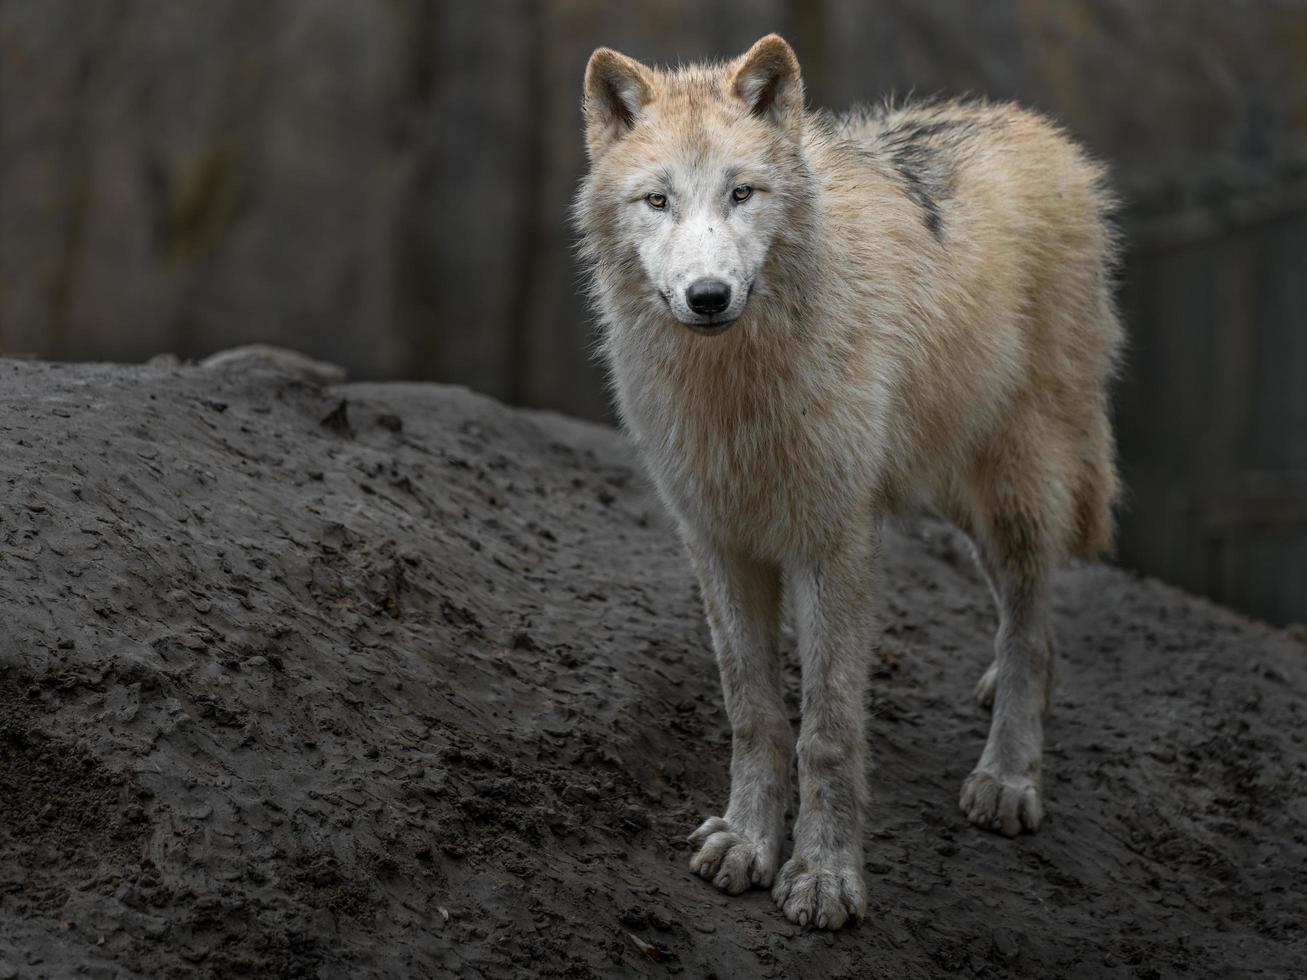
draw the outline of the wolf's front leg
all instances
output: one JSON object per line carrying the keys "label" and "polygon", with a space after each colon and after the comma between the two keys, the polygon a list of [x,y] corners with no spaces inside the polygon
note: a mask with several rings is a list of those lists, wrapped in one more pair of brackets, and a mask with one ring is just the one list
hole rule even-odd
{"label": "wolf's front leg", "polygon": [[752,885],[767,887],[772,883],[778,862],[794,737],[784,708],[778,639],[780,611],[780,569],[724,551],[704,541],[690,541],[690,550],[699,578],[718,662],[725,703],[733,734],[730,799],[725,814],[708,818],[689,838],[698,849],[690,863],[690,869],[729,894],[738,894]]}
{"label": "wolf's front leg", "polygon": [[835,929],[863,915],[865,904],[862,863],[862,823],[865,800],[865,694],[869,671],[869,655],[876,637],[873,601],[879,535],[870,533],[843,552],[820,561],[796,564],[791,575],[802,670],[802,722],[797,746],[800,807],[794,830],[794,852],[777,877],[772,896],[788,918],[798,924]]}

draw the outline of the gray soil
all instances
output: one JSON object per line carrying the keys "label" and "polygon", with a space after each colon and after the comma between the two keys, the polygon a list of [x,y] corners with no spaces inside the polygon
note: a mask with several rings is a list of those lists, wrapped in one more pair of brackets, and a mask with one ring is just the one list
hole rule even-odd
{"label": "gray soil", "polygon": [[1101,565],[1075,566],[1059,578],[1060,687],[1046,765],[1047,824],[1037,836],[1008,840],[970,828],[957,811],[958,788],[981,750],[987,721],[969,695],[990,656],[994,613],[960,536],[929,518],[903,524],[888,542],[883,649],[869,654],[872,805],[866,833],[867,921],[836,934],[804,932],[785,921],[763,891],[729,899],[688,873],[685,834],[725,804],[729,737],[695,585],[675,538],[618,434],[558,417],[513,410],[462,390],[428,385],[316,384],[268,367],[68,366],[0,360],[0,976],[521,977],[1307,977],[1303,920],[1307,886],[1307,651],[1301,641],[1156,583]]}

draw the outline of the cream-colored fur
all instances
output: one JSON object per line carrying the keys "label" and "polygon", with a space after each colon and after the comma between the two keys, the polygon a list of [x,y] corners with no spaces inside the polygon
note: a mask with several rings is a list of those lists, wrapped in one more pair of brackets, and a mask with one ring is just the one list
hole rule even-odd
{"label": "cream-colored fur", "polygon": [[[961,807],[973,823],[1011,835],[1040,824],[1043,721],[1053,682],[1047,583],[1060,561],[1109,548],[1116,482],[1105,392],[1121,336],[1109,285],[1113,250],[1103,172],[1050,122],[1014,106],[947,102],[884,108],[837,118],[805,110],[799,66],[788,44],[773,34],[731,63],[656,71],[606,49],[595,51],[587,70],[584,101],[591,168],[577,196],[576,215],[607,362],[622,417],[660,493],[678,520],[701,584],[734,737],[729,806],[694,833],[693,869],[729,893],[766,885],[791,921],[834,929],[863,913],[864,699],[875,631],[876,555],[884,517],[920,502],[931,503],[972,537],[1001,613],[995,660],[976,692],[994,714],[988,743],[962,791]],[[783,587],[791,593],[802,672],[802,719],[796,744],[783,701],[778,638]],[[780,865],[791,763],[797,750],[799,800],[792,855]],[[694,305],[690,285],[712,281],[731,299],[719,313]]]}

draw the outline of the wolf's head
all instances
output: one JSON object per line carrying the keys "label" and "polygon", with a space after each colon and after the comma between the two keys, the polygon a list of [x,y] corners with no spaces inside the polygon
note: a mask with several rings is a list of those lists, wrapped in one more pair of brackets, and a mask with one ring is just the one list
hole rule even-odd
{"label": "wolf's head", "polygon": [[731,63],[657,71],[605,47],[594,51],[586,69],[583,103],[591,170],[578,199],[578,222],[587,237],[585,249],[596,265],[597,291],[621,288],[623,301],[653,304],[700,333],[718,333],[742,316],[753,292],[766,289],[777,235],[794,221],[796,208],[807,207],[812,193],[801,147],[804,95],[798,62],[790,46],[778,35],[768,35]]}

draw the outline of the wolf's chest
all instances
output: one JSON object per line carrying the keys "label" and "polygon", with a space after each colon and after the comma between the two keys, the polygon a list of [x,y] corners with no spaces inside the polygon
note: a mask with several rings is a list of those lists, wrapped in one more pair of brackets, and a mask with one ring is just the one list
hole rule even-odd
{"label": "wolf's chest", "polygon": [[781,401],[746,412],[706,400],[699,403],[674,406],[647,420],[641,447],[661,492],[679,515],[715,538],[761,554],[790,554],[819,547],[838,529],[841,509],[847,506],[855,483],[849,440],[828,419],[813,417],[800,406],[795,410]]}
{"label": "wolf's chest", "polygon": [[686,334],[644,344],[623,334],[610,347],[615,384],[625,421],[662,496],[683,521],[716,538],[760,553],[795,554],[835,539],[850,510],[861,506],[872,491],[878,452],[875,408],[868,391],[849,383],[847,362],[773,325],[766,344],[744,333],[720,338],[707,345]]}

